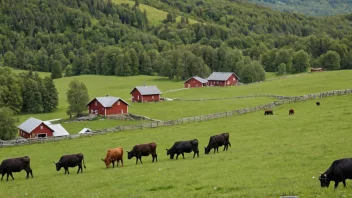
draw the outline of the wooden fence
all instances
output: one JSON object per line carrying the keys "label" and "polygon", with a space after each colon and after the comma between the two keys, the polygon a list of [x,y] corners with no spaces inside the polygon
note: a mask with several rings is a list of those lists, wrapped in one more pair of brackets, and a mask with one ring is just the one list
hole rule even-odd
{"label": "wooden fence", "polygon": [[[133,130],[148,128],[154,128],[167,126],[171,126],[189,123],[197,122],[201,122],[215,119],[238,115],[275,108],[276,107],[285,104],[293,103],[310,100],[323,98],[331,96],[338,96],[343,95],[352,94],[352,89],[347,89],[345,90],[337,90],[312,94],[291,97],[285,96],[274,96],[282,98],[266,105],[262,105],[224,112],[217,113],[183,118],[173,120],[165,121],[153,121],[153,122],[136,125],[124,126],[119,126],[98,130],[92,131],[91,133],[83,134],[77,134],[71,135],[64,137],[57,137],[39,138],[27,139],[4,141],[0,141],[0,148],[5,147],[21,145],[40,143],[61,141],[62,140],[68,140],[82,137],[87,136],[91,136],[100,134],[111,133],[122,131]],[[259,97],[263,97],[263,95],[259,95]]]}

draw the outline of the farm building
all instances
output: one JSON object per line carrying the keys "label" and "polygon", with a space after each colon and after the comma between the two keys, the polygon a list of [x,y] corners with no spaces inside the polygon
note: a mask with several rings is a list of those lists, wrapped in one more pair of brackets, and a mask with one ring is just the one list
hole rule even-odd
{"label": "farm building", "polygon": [[231,72],[214,72],[207,78],[208,82],[208,85],[211,86],[230,86],[237,85],[239,79],[240,79],[235,73]]}
{"label": "farm building", "polygon": [[200,87],[204,87],[208,85],[208,80],[202,78],[200,77],[194,76],[185,81],[184,86],[184,88],[189,88]]}
{"label": "farm building", "polygon": [[50,137],[54,136],[57,137],[69,135],[69,133],[59,124],[51,124],[51,122],[42,121],[38,119],[31,117],[24,122],[20,125],[18,127],[19,131],[19,135],[24,138],[46,137]]}
{"label": "farm building", "polygon": [[311,68],[311,72],[320,72],[325,70],[322,68]]}
{"label": "farm building", "polygon": [[108,96],[102,97],[97,97],[92,100],[87,104],[88,108],[90,114],[102,115],[103,116],[121,114],[127,114],[128,112],[128,108],[129,104],[125,101],[120,98],[106,95]]}
{"label": "farm building", "polygon": [[130,94],[132,95],[132,102],[151,102],[160,101],[160,96],[161,92],[155,85],[153,86],[137,86],[132,90]]}

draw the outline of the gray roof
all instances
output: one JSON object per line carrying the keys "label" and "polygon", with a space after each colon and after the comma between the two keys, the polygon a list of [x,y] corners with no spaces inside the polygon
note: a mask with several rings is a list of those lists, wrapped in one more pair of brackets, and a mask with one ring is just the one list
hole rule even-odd
{"label": "gray roof", "polygon": [[202,78],[197,76],[194,76],[185,81],[185,83],[189,81],[189,80],[193,78],[202,83],[208,83],[208,80]]}
{"label": "gray roof", "polygon": [[131,91],[131,94],[134,90],[135,89],[136,89],[143,95],[150,95],[161,94],[161,92],[155,85],[153,86],[137,86]]}
{"label": "gray roof", "polygon": [[44,122],[40,120],[32,117],[28,119],[20,125],[19,124],[18,128],[25,132],[30,133],[37,127],[42,123]]}
{"label": "gray roof", "polygon": [[206,79],[209,80],[214,80],[225,81],[233,74],[239,79],[240,79],[235,73],[231,72],[214,72]]}
{"label": "gray roof", "polygon": [[119,100],[123,101],[124,102],[128,105],[130,105],[127,102],[122,99],[118,97],[108,96],[104,96],[106,97],[97,97],[90,101],[87,105],[88,105],[93,101],[96,99],[100,104],[102,104],[103,107],[110,107],[116,102]]}

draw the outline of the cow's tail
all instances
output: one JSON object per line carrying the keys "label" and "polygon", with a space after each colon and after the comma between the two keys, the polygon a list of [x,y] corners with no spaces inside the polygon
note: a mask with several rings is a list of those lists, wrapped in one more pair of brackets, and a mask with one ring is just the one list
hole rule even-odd
{"label": "cow's tail", "polygon": [[85,170],[86,168],[84,160],[84,155],[82,154],[83,163]]}
{"label": "cow's tail", "polygon": [[231,148],[231,143],[229,141],[228,143]]}

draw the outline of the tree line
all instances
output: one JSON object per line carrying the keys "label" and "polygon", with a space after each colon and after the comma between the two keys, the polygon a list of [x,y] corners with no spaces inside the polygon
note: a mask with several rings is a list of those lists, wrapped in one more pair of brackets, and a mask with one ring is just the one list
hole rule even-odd
{"label": "tree line", "polygon": [[[51,72],[53,79],[68,76],[90,74],[123,76],[140,75],[156,75],[182,79],[195,75],[206,77],[213,71],[225,71],[234,72],[246,83],[264,80],[263,71],[275,72],[279,74],[303,72],[309,67],[322,67],[329,70],[352,68],[352,39],[350,23],[352,17],[347,15],[322,18],[317,18],[291,13],[282,13],[240,1],[213,0],[205,1],[176,1],[164,0],[160,1],[152,0],[137,1],[133,4],[115,4],[110,0],[63,0],[59,1],[41,0],[16,1],[2,0],[0,8],[0,65],[21,69]],[[140,2],[168,12],[166,18],[160,18],[160,24],[151,25],[146,11],[139,8]],[[197,23],[190,23],[189,18],[196,19]],[[181,16],[180,20],[176,20],[176,16]]]}

